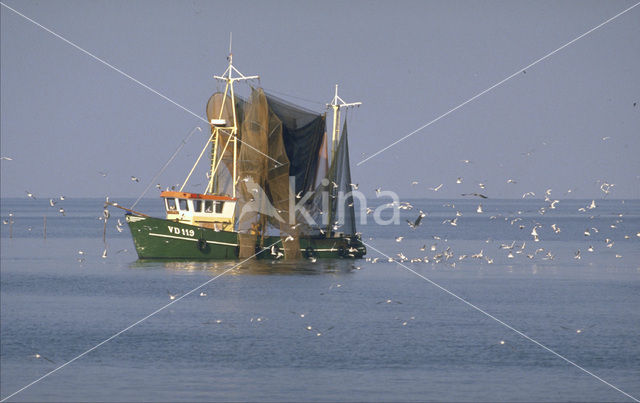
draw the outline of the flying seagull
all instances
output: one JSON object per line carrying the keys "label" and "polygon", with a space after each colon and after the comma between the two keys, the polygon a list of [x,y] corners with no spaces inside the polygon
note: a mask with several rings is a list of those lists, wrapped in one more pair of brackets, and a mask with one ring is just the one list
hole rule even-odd
{"label": "flying seagull", "polygon": [[416,218],[414,222],[412,222],[409,220],[407,220],[408,225],[413,229],[416,229],[421,223],[422,217],[423,219],[426,215],[424,212],[420,211],[420,213],[418,217]]}
{"label": "flying seagull", "polygon": [[485,199],[489,198],[488,197],[482,194],[476,193],[463,193],[465,194],[461,194],[461,196],[474,196],[479,197]]}

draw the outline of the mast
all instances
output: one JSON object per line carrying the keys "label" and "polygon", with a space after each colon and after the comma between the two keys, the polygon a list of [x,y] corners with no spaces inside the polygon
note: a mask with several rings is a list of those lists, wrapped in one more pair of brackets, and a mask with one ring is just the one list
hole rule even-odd
{"label": "mast", "polygon": [[339,138],[340,109],[341,108],[347,108],[361,105],[361,102],[347,103],[338,96],[338,83],[335,86],[335,94],[330,104],[326,104],[329,109],[330,106],[333,110],[333,119],[332,136],[331,159],[335,154]]}
{"label": "mast", "polygon": [[[237,143],[238,123],[237,119],[234,86],[234,82],[255,79],[259,79],[259,75],[251,76],[245,76],[233,66],[231,48],[228,58],[229,64],[224,73],[220,76],[214,75],[214,78],[226,82],[225,91],[220,113],[221,118],[224,106],[226,97],[230,95],[232,111],[232,126],[227,126],[228,123],[223,123],[223,127],[216,126],[214,121],[211,122],[212,128],[215,135],[215,146],[218,142],[217,138],[218,134],[218,130],[225,129],[230,129],[230,139],[233,143],[233,170],[232,174],[233,192],[232,197],[236,198],[236,186],[238,181],[237,174],[237,166],[238,148]],[[217,169],[222,159],[222,154],[218,162],[212,164],[212,168],[211,177],[214,178]],[[238,77],[233,77],[233,72],[237,73]]]}
{"label": "mast", "polygon": [[[239,130],[238,125],[236,109],[234,85],[236,81],[241,81],[255,79],[259,79],[259,76],[245,76],[233,66],[231,51],[227,58],[229,63],[227,68],[221,76],[214,75],[214,78],[225,82],[225,87],[219,112],[216,119],[211,119],[210,123],[211,129],[211,135],[180,189],[182,191],[210,143],[212,143],[211,162],[211,168],[208,185],[204,193],[209,194],[214,193],[214,183],[217,187],[216,174],[218,169],[223,160],[224,155],[231,142],[232,143],[233,155],[232,183],[233,183],[232,197],[236,198],[236,185],[238,181],[237,174],[238,143],[237,135]],[[225,106],[228,98],[230,100],[232,120],[231,123],[223,119]],[[220,131],[227,136],[227,140],[220,139]],[[218,146],[222,147],[222,151],[218,152]],[[234,72],[239,76],[234,76]]]}
{"label": "mast", "polygon": [[[346,103],[343,99],[338,96],[338,83],[335,86],[335,94],[330,104],[326,104],[328,109],[330,106],[333,110],[333,118],[331,154],[330,161],[331,159],[331,167],[338,161],[335,161],[337,148],[340,138],[339,128],[340,122],[340,108],[347,108],[357,106],[359,107],[362,103],[360,102]],[[327,233],[330,234],[333,230],[333,225],[334,213],[331,208],[329,208],[328,215],[328,224]],[[329,188],[333,190],[331,183],[329,183]],[[330,178],[331,182],[336,178]],[[346,185],[350,188],[350,184]]]}

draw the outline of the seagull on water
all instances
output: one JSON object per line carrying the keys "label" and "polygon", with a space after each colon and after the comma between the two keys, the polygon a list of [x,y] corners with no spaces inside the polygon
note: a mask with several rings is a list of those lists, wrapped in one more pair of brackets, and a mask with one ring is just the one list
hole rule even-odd
{"label": "seagull on water", "polygon": [[387,300],[377,302],[376,304],[383,304],[381,303],[390,304],[394,303],[397,304],[401,304],[403,303],[399,301],[395,301],[391,299],[385,299]]}
{"label": "seagull on water", "polygon": [[594,324],[584,328],[579,328],[575,329],[564,326],[559,326],[562,328],[569,331],[575,332],[576,334],[580,334],[584,332],[587,329],[593,328],[596,325]]}
{"label": "seagull on water", "polygon": [[167,291],[168,295],[170,300],[174,300],[180,295],[178,294],[172,294],[168,289]]}
{"label": "seagull on water", "polygon": [[55,363],[52,360],[39,354],[40,353],[36,353],[36,354],[29,356],[31,357],[39,359],[43,359],[51,363]]}

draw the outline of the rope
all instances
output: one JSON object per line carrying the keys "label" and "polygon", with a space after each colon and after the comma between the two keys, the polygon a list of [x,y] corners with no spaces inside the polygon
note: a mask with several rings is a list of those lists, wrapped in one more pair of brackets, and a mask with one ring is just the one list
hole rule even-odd
{"label": "rope", "polygon": [[[314,104],[320,105],[324,107],[327,104],[316,100],[312,100],[305,98],[304,98],[290,94],[263,87],[261,87],[269,93],[277,94],[281,95],[300,100]],[[313,112],[316,113],[318,112]]]}
{"label": "rope", "polygon": [[191,132],[182,141],[176,150],[170,158],[153,178],[142,193],[129,209],[133,209],[150,188],[160,174],[164,173],[163,172],[172,161],[173,160],[195,132],[197,129],[202,133],[202,129],[198,126],[191,130]]}

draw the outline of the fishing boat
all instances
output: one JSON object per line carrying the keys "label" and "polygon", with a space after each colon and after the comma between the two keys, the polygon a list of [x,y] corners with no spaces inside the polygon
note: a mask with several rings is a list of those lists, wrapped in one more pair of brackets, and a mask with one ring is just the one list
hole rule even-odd
{"label": "fishing boat", "polygon": [[[253,257],[275,259],[360,258],[365,255],[366,249],[356,228],[353,189],[358,186],[351,183],[346,117],[340,131],[341,110],[361,103],[345,103],[338,95],[337,84],[334,97],[324,113],[316,113],[267,93],[261,87],[250,85],[260,76],[245,76],[234,67],[230,53],[227,68],[222,75],[214,77],[224,83],[224,91],[215,92],[206,103],[206,114],[210,128],[209,138],[181,187],[160,192],[166,217],[153,217],[127,208],[126,217],[139,259],[241,259]],[[204,154],[209,161],[206,187],[199,193],[186,192],[185,188]],[[240,81],[249,83],[250,94],[244,98],[237,95],[233,85]],[[329,141],[326,128],[326,116],[329,109],[333,111],[332,133]]]}

